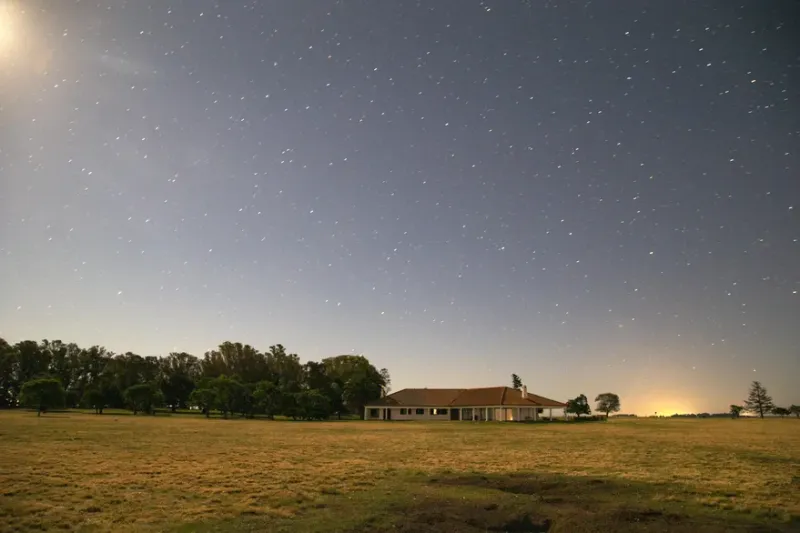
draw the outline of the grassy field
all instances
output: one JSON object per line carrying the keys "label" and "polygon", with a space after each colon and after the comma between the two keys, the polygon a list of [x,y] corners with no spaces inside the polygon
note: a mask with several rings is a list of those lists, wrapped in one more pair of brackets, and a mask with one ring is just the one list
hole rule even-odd
{"label": "grassy field", "polygon": [[362,422],[305,423],[210,419],[196,416],[93,415],[76,412],[44,415],[18,411],[0,413],[0,531],[176,531],[429,532],[748,531],[800,532],[800,420],[613,420],[608,423],[562,424]]}

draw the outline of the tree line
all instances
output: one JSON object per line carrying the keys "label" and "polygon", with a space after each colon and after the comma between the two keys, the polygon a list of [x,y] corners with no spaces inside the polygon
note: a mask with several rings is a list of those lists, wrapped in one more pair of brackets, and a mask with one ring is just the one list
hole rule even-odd
{"label": "tree line", "polygon": [[94,409],[100,415],[105,408],[130,409],[135,413],[154,413],[158,406],[172,409],[200,408],[207,417],[216,410],[226,417],[236,415],[252,418],[259,414],[273,419],[276,415],[309,420],[356,414],[363,416],[364,405],[389,393],[390,377],[386,369],[378,370],[362,355],[343,355],[302,363],[296,354],[288,353],[282,344],[271,345],[264,353],[247,344],[226,341],[200,358],[186,352],[173,352],[166,356],[143,356],[130,352],[116,354],[98,345],[82,348],[72,342],[25,340],[12,345],[0,337],[0,408],[29,407],[41,412],[61,407]]}
{"label": "tree line", "polygon": [[748,396],[743,405],[730,404],[730,414],[732,418],[739,418],[742,412],[748,412],[758,416],[763,419],[765,415],[770,414],[782,417],[794,415],[800,419],[800,405],[793,405],[786,407],[776,406],[772,398],[768,393],[766,388],[758,381],[753,381],[750,387]]}

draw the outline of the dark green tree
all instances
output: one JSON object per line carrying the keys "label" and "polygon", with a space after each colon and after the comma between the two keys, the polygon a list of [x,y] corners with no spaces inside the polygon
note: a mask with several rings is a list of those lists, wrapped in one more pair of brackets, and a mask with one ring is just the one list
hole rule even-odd
{"label": "dark green tree", "polygon": [[317,390],[312,389],[306,390],[296,394],[297,411],[298,417],[307,420],[321,420],[326,419],[331,415],[330,402],[327,396]]}
{"label": "dark green tree", "polygon": [[621,408],[619,396],[613,393],[603,393],[596,396],[595,402],[597,402],[596,409],[597,411],[605,413],[607,419],[611,413],[618,412]]}
{"label": "dark green tree", "polygon": [[163,403],[163,396],[161,392],[154,382],[142,383],[133,385],[125,390],[124,396],[127,403],[135,415],[139,412],[143,412],[149,414],[155,414],[155,408]]}
{"label": "dark green tree", "polygon": [[37,409],[37,416],[39,416],[48,409],[63,407],[65,400],[65,393],[61,382],[55,378],[40,378],[25,382],[21,388],[19,399],[21,405],[28,407]]}
{"label": "dark green tree", "polygon": [[787,408],[782,407],[778,407],[776,406],[771,411],[773,415],[779,416],[783,418],[790,415],[791,411]]}
{"label": "dark green tree", "polygon": [[739,405],[731,404],[730,407],[729,411],[731,415],[731,417],[735,419],[740,417],[741,413],[744,409],[744,407]]}
{"label": "dark green tree", "polygon": [[574,399],[568,400],[566,409],[568,413],[575,414],[578,418],[582,415],[587,415],[587,416],[591,414],[591,409],[588,403],[588,400],[586,396],[581,394]]}
{"label": "dark green tree", "polygon": [[189,398],[201,373],[201,366],[199,360],[192,355],[184,352],[173,352],[160,361],[160,385],[166,403],[174,413],[177,408],[184,408],[188,406]]}
{"label": "dark green tree", "polygon": [[282,403],[280,390],[273,382],[265,380],[257,383],[253,393],[254,403],[257,411],[264,414],[270,419],[274,419],[275,414],[279,413]]}
{"label": "dark green tree", "polygon": [[759,381],[753,381],[751,385],[748,398],[744,403],[745,410],[749,412],[756,413],[763,419],[765,414],[770,413],[775,406],[765,387],[763,387]]}
{"label": "dark green tree", "polygon": [[225,375],[222,375],[209,381],[209,388],[215,392],[215,407],[223,413],[224,418],[228,418],[229,414],[236,412],[237,406],[241,400],[243,389],[242,384],[238,381]]}
{"label": "dark green tree", "polygon": [[216,392],[210,388],[195,388],[192,392],[190,396],[189,402],[194,405],[200,408],[207,418],[211,415],[209,414],[216,404]]}
{"label": "dark green tree", "polygon": [[17,402],[17,394],[18,388],[15,369],[17,360],[16,348],[8,343],[4,339],[0,338],[0,408],[6,408],[15,407]]}
{"label": "dark green tree", "polygon": [[14,392],[17,397],[21,392],[21,386],[26,382],[45,377],[49,377],[49,354],[41,349],[40,345],[35,341],[31,340],[19,341],[15,346],[16,358],[14,385],[20,387]]}
{"label": "dark green tree", "polygon": [[796,405],[792,404],[789,408],[790,413],[795,415],[798,418],[800,418],[800,405]]}
{"label": "dark green tree", "polygon": [[343,392],[343,397],[346,405],[350,411],[359,413],[362,418],[364,414],[364,406],[370,402],[381,398],[383,390],[383,380],[379,373],[372,374],[368,371],[351,376],[345,384]]}
{"label": "dark green tree", "polygon": [[511,375],[512,383],[512,388],[516,390],[520,390],[521,389],[523,384],[521,379],[517,374],[513,374]]}
{"label": "dark green tree", "polygon": [[95,414],[102,414],[104,409],[107,405],[106,395],[99,385],[93,385],[85,391],[82,403],[86,406],[95,410]]}

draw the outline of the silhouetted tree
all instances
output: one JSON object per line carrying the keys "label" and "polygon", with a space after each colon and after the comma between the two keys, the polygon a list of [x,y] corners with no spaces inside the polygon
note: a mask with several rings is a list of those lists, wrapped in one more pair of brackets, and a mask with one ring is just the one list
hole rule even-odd
{"label": "silhouetted tree", "polygon": [[7,408],[16,406],[17,400],[16,396],[18,388],[16,382],[15,368],[17,359],[16,348],[0,337],[0,408]]}
{"label": "silhouetted tree", "polygon": [[766,388],[762,386],[759,381],[753,381],[751,385],[748,398],[744,403],[745,410],[749,412],[756,413],[763,419],[765,414],[770,413],[775,406],[772,399],[767,392]]}
{"label": "silhouetted tree", "polygon": [[208,387],[215,392],[215,407],[221,411],[224,418],[228,418],[229,413],[235,413],[238,405],[241,401],[241,397],[243,393],[243,386],[239,381],[224,375],[222,375],[212,380],[208,383]]}
{"label": "silhouetted tree", "polygon": [[318,390],[306,390],[296,394],[297,415],[300,418],[308,420],[321,420],[330,417],[330,403],[328,398]]}
{"label": "silhouetted tree", "polygon": [[800,405],[796,405],[792,404],[789,408],[790,413],[795,415],[798,418],[800,418]]}
{"label": "silhouetted tree", "polygon": [[523,384],[521,379],[517,374],[513,373],[512,372],[511,378],[512,384],[512,388],[516,390],[520,390],[521,389]]}
{"label": "silhouetted tree", "polygon": [[265,414],[268,418],[273,419],[275,415],[279,412],[281,405],[281,396],[280,391],[276,385],[269,381],[262,381],[257,383],[253,393],[254,402],[258,412]]}
{"label": "silhouetted tree", "polygon": [[741,413],[744,409],[744,407],[742,406],[732,404],[731,406],[730,404],[730,413],[731,417],[735,419],[740,417]]}
{"label": "silhouetted tree", "polygon": [[21,388],[19,399],[21,405],[28,407],[37,409],[37,416],[39,416],[48,409],[63,407],[65,400],[65,393],[62,384],[58,379],[52,378],[41,378],[25,382]]}
{"label": "silhouetted tree", "polygon": [[200,408],[207,418],[210,416],[210,412],[214,407],[216,403],[216,395],[215,391],[209,388],[197,388],[192,391],[189,402],[194,405]]}
{"label": "silhouetted tree", "polygon": [[155,407],[159,406],[163,401],[163,396],[161,392],[157,387],[156,384],[152,383],[142,383],[133,385],[125,390],[124,397],[135,416],[140,411],[149,414],[155,414]]}
{"label": "silhouetted tree", "polygon": [[602,393],[597,396],[595,400],[597,403],[596,410],[605,413],[607,420],[611,412],[615,413],[621,409],[619,396],[613,393]]}
{"label": "silhouetted tree", "polygon": [[771,411],[773,415],[779,416],[783,418],[791,414],[790,410],[787,408],[782,407],[778,407],[776,406]]}
{"label": "silhouetted tree", "polygon": [[574,399],[572,399],[567,401],[567,406],[566,410],[568,413],[572,413],[579,417],[582,415],[591,415],[591,410],[586,395],[581,394]]}

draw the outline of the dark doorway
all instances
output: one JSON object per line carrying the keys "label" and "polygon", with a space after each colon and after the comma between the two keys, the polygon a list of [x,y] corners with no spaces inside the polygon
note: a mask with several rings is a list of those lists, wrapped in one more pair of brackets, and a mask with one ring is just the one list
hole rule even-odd
{"label": "dark doorway", "polygon": [[387,408],[386,411],[386,420],[391,420],[391,416],[392,410],[391,408]]}
{"label": "dark doorway", "polygon": [[450,413],[450,420],[459,420],[459,417],[460,409],[456,408],[451,408]]}

